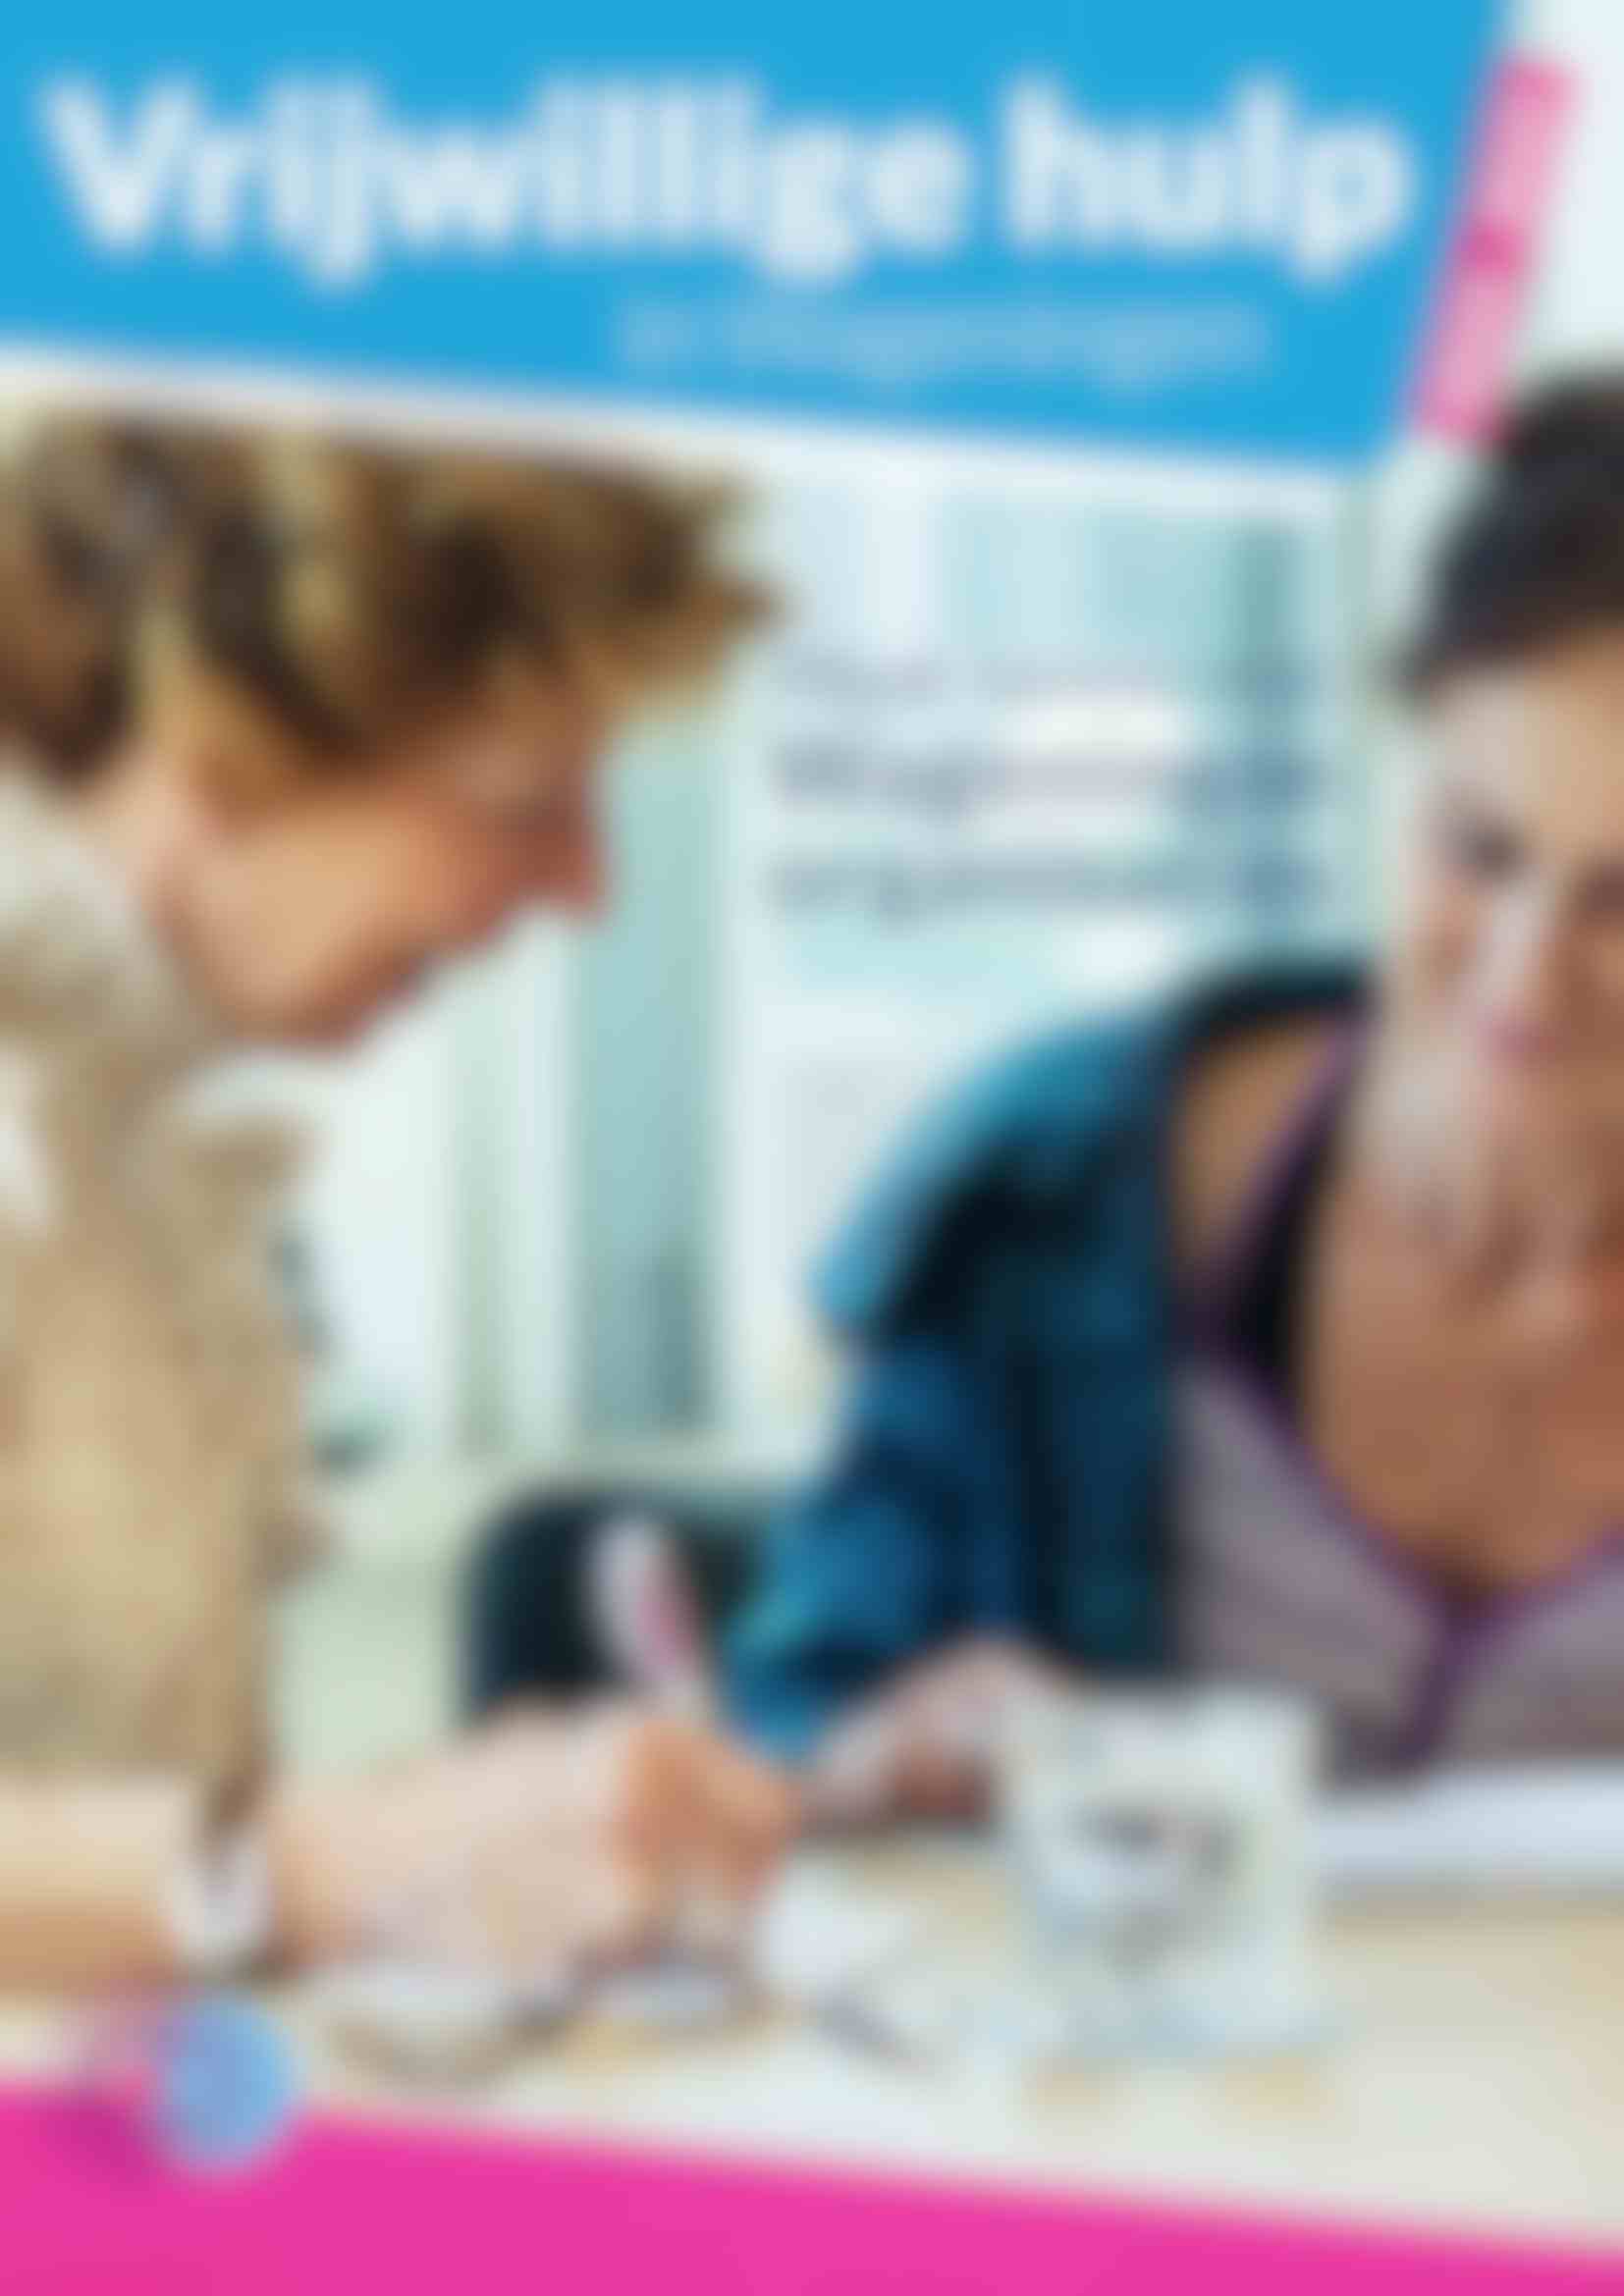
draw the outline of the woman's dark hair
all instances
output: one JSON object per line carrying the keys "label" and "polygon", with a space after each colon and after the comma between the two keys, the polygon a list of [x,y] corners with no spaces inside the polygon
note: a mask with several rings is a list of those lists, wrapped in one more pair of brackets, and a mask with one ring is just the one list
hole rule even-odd
{"label": "woman's dark hair", "polygon": [[1410,694],[1424,699],[1448,677],[1470,668],[1520,661],[1567,640],[1611,627],[1624,634],[1624,371],[1611,371],[1546,388],[1515,409],[1496,442],[1487,477],[1445,541],[1434,571],[1420,631],[1402,658],[1401,680]]}

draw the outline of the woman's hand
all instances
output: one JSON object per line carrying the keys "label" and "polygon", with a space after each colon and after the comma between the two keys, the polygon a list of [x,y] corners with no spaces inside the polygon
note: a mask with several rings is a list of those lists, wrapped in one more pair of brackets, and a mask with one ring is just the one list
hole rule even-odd
{"label": "woman's hand", "polygon": [[276,1797],[266,1826],[285,1951],[303,1963],[373,1946],[492,1962],[524,1974],[609,1964],[678,1943],[725,1950],[738,1940],[755,1898],[788,1843],[799,1814],[791,1784],[709,1729],[645,1706],[617,1702],[567,1711],[521,1707],[433,1757],[372,1778],[286,1787]]}
{"label": "woman's hand", "polygon": [[967,1820],[982,1815],[987,1807],[997,1734],[1002,1719],[1021,1698],[1063,1690],[1071,1681],[1065,1671],[1032,1647],[1012,1639],[978,1638],[957,1644],[916,1666],[835,1727],[814,1759],[807,1793],[809,1816],[831,1826],[870,1826],[903,1819]]}

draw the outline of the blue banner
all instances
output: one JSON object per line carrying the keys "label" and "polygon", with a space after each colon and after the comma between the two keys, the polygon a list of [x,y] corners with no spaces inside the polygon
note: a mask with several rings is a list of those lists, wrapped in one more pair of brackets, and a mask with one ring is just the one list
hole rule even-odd
{"label": "blue banner", "polygon": [[273,11],[32,10],[11,27],[0,94],[0,337],[24,345],[536,393],[612,403],[927,426],[1014,437],[1345,461],[1376,447],[1393,422],[1438,268],[1499,14],[1493,0],[1366,0],[1358,8],[1280,0],[1008,0],[985,13],[880,9],[843,0],[779,13],[721,0],[676,13],[643,5],[417,16],[373,4],[347,13],[293,0]]}

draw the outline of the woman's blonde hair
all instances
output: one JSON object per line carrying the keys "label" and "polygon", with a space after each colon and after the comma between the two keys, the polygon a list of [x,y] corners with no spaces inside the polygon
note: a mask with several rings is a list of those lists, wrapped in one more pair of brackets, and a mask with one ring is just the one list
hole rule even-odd
{"label": "woman's blonde hair", "polygon": [[243,774],[295,758],[313,772],[353,770],[432,713],[486,701],[585,704],[608,716],[704,676],[766,606],[759,588],[726,563],[717,544],[731,498],[722,488],[586,460],[381,446],[296,431],[57,415],[13,424],[0,458],[0,724],[63,777],[89,772],[114,741],[162,710],[226,715]]}

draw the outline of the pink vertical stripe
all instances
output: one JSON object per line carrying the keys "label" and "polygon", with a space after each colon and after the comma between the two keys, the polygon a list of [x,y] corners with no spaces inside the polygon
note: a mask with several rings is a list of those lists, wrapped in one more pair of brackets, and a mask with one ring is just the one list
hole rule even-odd
{"label": "pink vertical stripe", "polygon": [[1493,79],[1472,160],[1434,320],[1414,391],[1413,417],[1422,428],[1452,439],[1475,444],[1490,436],[1498,421],[1515,342],[1575,96],[1573,76],[1557,65],[1526,56],[1506,60]]}
{"label": "pink vertical stripe", "polygon": [[306,2296],[328,2289],[408,2296],[506,2296],[507,2291],[591,2292],[591,2296],[861,2296],[870,2289],[929,2296],[1072,2296],[1089,2289],[1332,2296],[1428,2296],[1446,2283],[1470,2296],[1596,2296],[1624,2288],[1624,2258],[1260,2220],[1142,2203],[1083,2202],[605,2150],[576,2142],[449,2138],[314,2119],[265,2167],[224,2182],[190,2180],[148,2163],[81,2099],[38,2089],[0,2094],[0,2284],[9,2296],[76,2296],[81,2289],[184,2296]]}

